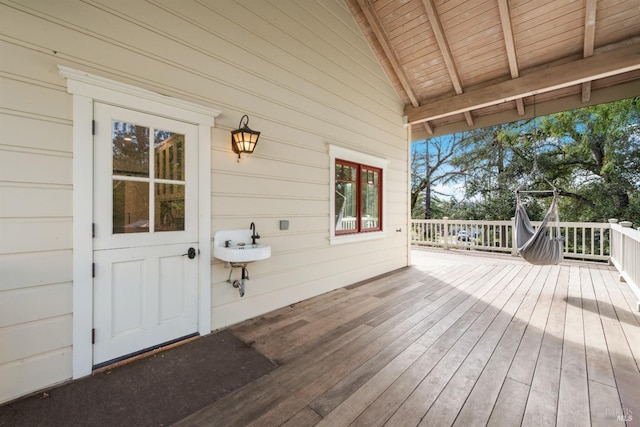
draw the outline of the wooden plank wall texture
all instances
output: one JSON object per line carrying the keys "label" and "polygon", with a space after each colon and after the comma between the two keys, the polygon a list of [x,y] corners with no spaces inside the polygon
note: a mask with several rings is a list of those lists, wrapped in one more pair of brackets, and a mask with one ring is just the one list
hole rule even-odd
{"label": "wooden plank wall texture", "polygon": [[[212,262],[212,325],[219,328],[317,294],[401,267],[407,263],[406,233],[395,233],[395,229],[407,227],[407,172],[406,131],[402,125],[402,104],[342,0],[317,2],[191,1],[153,1],[101,0],[55,2],[2,0],[0,6],[0,249],[0,403],[71,377],[72,340],[72,99],[56,66],[63,65],[222,110],[212,134],[212,199],[201,202],[212,204],[212,230],[248,227],[253,220],[264,242],[273,245],[272,259],[252,266],[246,296],[242,299],[226,281],[228,273],[219,262]],[[329,246],[329,143],[389,159],[386,223],[392,232],[384,239],[358,244]],[[263,131],[256,153],[239,161],[229,148],[229,131],[236,128],[242,114],[249,114],[251,128]],[[279,219],[289,219],[290,230],[279,231]]]}

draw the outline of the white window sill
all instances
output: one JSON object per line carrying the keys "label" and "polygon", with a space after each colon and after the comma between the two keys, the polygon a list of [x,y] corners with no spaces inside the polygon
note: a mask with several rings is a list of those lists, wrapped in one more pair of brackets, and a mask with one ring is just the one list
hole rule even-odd
{"label": "white window sill", "polygon": [[382,239],[386,237],[386,234],[383,230],[378,232],[369,232],[353,234],[345,235],[334,236],[330,237],[330,245],[341,244],[357,242],[379,239]]}

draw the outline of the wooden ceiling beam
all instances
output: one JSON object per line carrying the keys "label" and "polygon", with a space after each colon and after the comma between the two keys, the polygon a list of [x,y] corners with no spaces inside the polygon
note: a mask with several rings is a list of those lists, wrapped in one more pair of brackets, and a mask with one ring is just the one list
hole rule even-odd
{"label": "wooden ceiling beam", "polygon": [[474,121],[472,113],[469,111],[465,111],[464,114],[465,119],[467,123],[469,126],[473,126],[474,125]]}
{"label": "wooden ceiling beam", "polygon": [[581,98],[582,102],[585,103],[589,102],[589,101],[591,97],[591,81],[587,81],[587,82],[582,83]]}
{"label": "wooden ceiling beam", "polygon": [[570,86],[634,70],[640,69],[640,38],[635,38],[630,42],[626,42],[619,46],[607,46],[600,49],[601,53],[585,58],[550,66],[541,67],[515,79],[500,82],[469,92],[431,102],[427,105],[405,108],[405,113],[409,124],[413,124],[436,119],[514,100],[524,97]]}
{"label": "wooden ceiling beam", "polygon": [[[435,7],[433,0],[423,0],[423,3],[438,45],[453,86],[456,93],[461,95],[464,91],[460,76],[456,65],[440,19]],[[473,126],[473,115],[468,111],[463,114],[469,126]]]}
{"label": "wooden ceiling beam", "polygon": [[[499,11],[507,55],[512,80],[519,77],[519,70],[511,21],[508,0],[498,0]],[[525,113],[524,102],[522,98],[517,98],[516,103],[517,111],[519,116],[524,116]]]}
{"label": "wooden ceiling beam", "polygon": [[[586,58],[592,56],[594,52],[595,34],[596,18],[597,0],[586,0],[585,9],[585,29],[583,55]],[[582,83],[582,102],[585,103],[589,102],[591,94],[591,81]]]}
{"label": "wooden ceiling beam", "polygon": [[369,0],[357,0],[358,3],[369,25],[381,46],[387,59],[394,71],[399,81],[414,107],[420,106],[420,102],[396,54],[374,9]]}
{"label": "wooden ceiling beam", "polygon": [[[586,105],[582,103],[579,96],[557,98],[546,101],[537,101],[535,105],[535,116],[539,117],[546,115],[609,102],[640,95],[640,80],[634,80],[617,85],[599,89],[593,91],[591,99]],[[480,128],[516,121],[522,119],[513,108],[504,111],[476,117],[474,127],[468,126],[464,120],[444,124],[434,127],[434,134],[427,134],[420,125],[413,127],[412,137],[413,141],[461,132],[465,132]],[[533,104],[526,107],[525,118],[534,118]]]}
{"label": "wooden ceiling beam", "polygon": [[519,77],[519,72],[514,40],[509,9],[508,0],[498,0],[499,11],[507,55],[511,76],[513,78]]}
{"label": "wooden ceiling beam", "polygon": [[430,124],[426,121],[422,123],[428,135],[432,135],[434,134],[434,130]]}
{"label": "wooden ceiling beam", "polygon": [[516,99],[516,106],[517,112],[519,116],[524,116],[525,112],[525,109],[524,102],[523,98],[520,98]]}
{"label": "wooden ceiling beam", "polygon": [[434,5],[433,0],[422,0],[423,4],[427,13],[435,37],[443,58],[446,67],[457,95],[463,93],[463,89],[457,68],[454,61],[453,56],[437,12]]}
{"label": "wooden ceiling beam", "polygon": [[591,57],[594,53],[595,34],[596,20],[596,16],[597,0],[586,0],[585,11],[585,26],[584,49],[584,57]]}

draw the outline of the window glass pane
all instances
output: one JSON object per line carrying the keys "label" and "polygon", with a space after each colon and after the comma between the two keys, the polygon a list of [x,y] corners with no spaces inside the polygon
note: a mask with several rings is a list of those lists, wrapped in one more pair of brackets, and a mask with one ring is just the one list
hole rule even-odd
{"label": "window glass pane", "polygon": [[113,234],[149,232],[149,183],[145,182],[138,182],[119,180],[113,180]]}
{"label": "window glass pane", "polygon": [[336,231],[343,231],[356,230],[357,228],[356,218],[357,202],[357,196],[356,187],[353,183],[345,182],[337,182],[336,185],[335,204],[336,220]]}
{"label": "window glass pane", "polygon": [[125,122],[112,121],[112,128],[113,174],[123,176],[149,177],[149,128]]}
{"label": "window glass pane", "polygon": [[155,232],[168,231],[183,231],[185,226],[185,186],[177,184],[156,184],[158,188],[162,188],[161,195],[155,197]]}
{"label": "window glass pane", "polygon": [[[184,135],[161,130],[156,130],[154,133],[155,161],[156,159],[155,170],[155,178],[162,179],[167,179],[184,181],[184,158],[183,154],[185,137]],[[162,193],[163,194],[169,191],[166,187]]]}
{"label": "window glass pane", "polygon": [[380,212],[379,214],[380,202],[380,187],[377,185],[379,173],[377,171],[367,170],[363,170],[362,177],[363,175],[362,190],[362,195],[361,202],[362,206],[361,229],[380,229]]}
{"label": "window glass pane", "polygon": [[337,232],[352,232],[357,231],[358,226],[357,221],[357,167],[350,165],[336,162],[336,172],[335,205],[335,226]]}

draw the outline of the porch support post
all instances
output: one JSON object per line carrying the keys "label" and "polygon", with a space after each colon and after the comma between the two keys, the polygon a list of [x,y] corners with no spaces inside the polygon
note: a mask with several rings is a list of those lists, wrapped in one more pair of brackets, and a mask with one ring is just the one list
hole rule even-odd
{"label": "porch support post", "polygon": [[407,174],[406,178],[407,182],[406,192],[407,196],[406,236],[407,242],[406,244],[407,248],[406,265],[408,266],[412,265],[412,241],[414,233],[412,225],[411,198],[411,151],[412,131],[412,127],[406,123],[406,117],[404,117],[404,125],[407,132],[406,137],[407,138],[406,145],[406,150],[407,156],[406,160]]}

